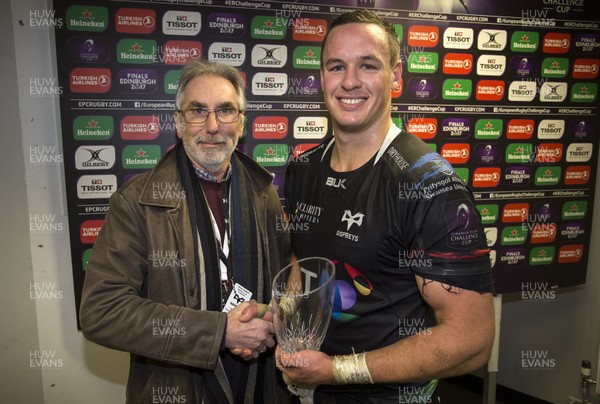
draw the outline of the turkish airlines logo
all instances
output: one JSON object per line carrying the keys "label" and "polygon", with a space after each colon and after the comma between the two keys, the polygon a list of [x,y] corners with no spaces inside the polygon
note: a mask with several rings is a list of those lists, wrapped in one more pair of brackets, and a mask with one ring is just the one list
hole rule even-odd
{"label": "turkish airlines logo", "polygon": [[115,30],[120,33],[150,34],[155,30],[156,24],[156,14],[154,10],[150,9],[122,8],[117,11],[115,18]]}
{"label": "turkish airlines logo", "polygon": [[498,101],[502,99],[504,95],[505,89],[505,85],[504,81],[500,80],[480,80],[476,87],[476,99],[482,101]]}
{"label": "turkish airlines logo", "polygon": [[111,86],[111,70],[107,68],[74,68],[70,74],[70,90],[74,93],[105,93],[109,91]]}
{"label": "turkish airlines logo", "polygon": [[352,214],[350,210],[345,210],[341,220],[343,222],[347,222],[347,231],[349,231],[352,226],[352,225],[356,224],[360,227],[362,225],[365,214],[359,212],[355,214]]}
{"label": "turkish airlines logo", "polygon": [[437,46],[439,39],[439,28],[434,26],[413,25],[408,32],[408,45],[411,46],[429,47],[433,47]]}

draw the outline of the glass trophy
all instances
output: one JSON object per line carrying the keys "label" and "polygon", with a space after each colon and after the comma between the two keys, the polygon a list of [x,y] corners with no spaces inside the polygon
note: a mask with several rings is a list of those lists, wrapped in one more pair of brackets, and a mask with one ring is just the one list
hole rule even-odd
{"label": "glass trophy", "polygon": [[[273,321],[278,345],[283,354],[291,354],[303,350],[319,350],[325,337],[331,316],[333,305],[333,297],[335,286],[335,266],[332,261],[321,257],[309,257],[294,261],[279,272],[273,280],[271,305],[273,313]],[[315,386],[301,385],[283,375],[285,380],[291,392],[299,396],[302,403],[312,403],[312,397]],[[302,366],[302,364],[291,364],[291,366]]]}

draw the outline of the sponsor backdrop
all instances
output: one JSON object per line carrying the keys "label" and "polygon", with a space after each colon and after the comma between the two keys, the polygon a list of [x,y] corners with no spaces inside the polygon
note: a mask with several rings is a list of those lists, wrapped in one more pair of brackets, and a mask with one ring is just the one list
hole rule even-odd
{"label": "sponsor backdrop", "polygon": [[[53,2],[58,16],[64,17],[65,29],[56,30],[59,82],[64,90],[60,103],[72,257],[77,305],[89,255],[107,211],[109,196],[130,177],[153,167],[176,141],[173,117],[175,95],[180,68],[189,60],[205,59],[223,61],[239,68],[246,78],[248,102],[245,136],[239,147],[272,172],[281,196],[286,163],[322,140],[332,125],[322,101],[319,70],[322,42],[330,20],[342,12],[360,6],[371,7],[394,24],[401,43],[404,88],[393,94],[392,116],[395,122],[417,135],[448,160],[474,192],[490,246],[497,293],[520,291],[533,281],[560,287],[585,283],[598,149],[598,74],[600,62],[600,21],[585,0],[526,0],[514,5],[498,1],[329,1],[325,4],[271,1],[214,0],[174,1],[58,1]],[[398,198],[422,197],[419,191],[405,187]],[[156,189],[158,193],[174,192],[168,189]]]}

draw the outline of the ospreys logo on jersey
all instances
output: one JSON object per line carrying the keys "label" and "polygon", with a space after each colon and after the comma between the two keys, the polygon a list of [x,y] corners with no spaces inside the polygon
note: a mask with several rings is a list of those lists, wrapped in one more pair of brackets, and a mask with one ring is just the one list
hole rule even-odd
{"label": "ospreys logo on jersey", "polygon": [[365,215],[363,213],[359,212],[353,214],[350,210],[346,209],[342,215],[341,222],[346,222],[347,227],[346,230],[348,231],[342,231],[340,230],[336,231],[336,236],[356,242],[358,242],[359,238],[359,235],[348,233],[354,224],[358,227],[362,226]]}

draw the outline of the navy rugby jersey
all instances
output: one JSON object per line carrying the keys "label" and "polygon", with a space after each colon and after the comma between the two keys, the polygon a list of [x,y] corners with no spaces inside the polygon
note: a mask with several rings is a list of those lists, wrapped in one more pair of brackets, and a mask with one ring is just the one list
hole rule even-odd
{"label": "navy rugby jersey", "polygon": [[328,258],[336,264],[336,283],[333,312],[327,336],[321,350],[331,355],[367,351],[391,344],[404,337],[427,330],[433,324],[426,304],[420,295],[414,275],[457,287],[482,292],[492,292],[491,268],[486,241],[472,194],[447,161],[416,136],[392,126],[379,152],[365,165],[351,172],[335,172],[329,166],[334,139],[330,137],[318,146],[304,153],[287,168],[285,184],[286,209],[292,234],[293,251],[298,258],[320,256]]}

